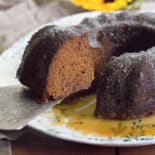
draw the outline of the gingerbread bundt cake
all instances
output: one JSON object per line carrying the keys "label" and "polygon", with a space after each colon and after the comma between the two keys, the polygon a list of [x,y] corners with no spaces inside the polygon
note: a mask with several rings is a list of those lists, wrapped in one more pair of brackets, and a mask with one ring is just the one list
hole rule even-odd
{"label": "gingerbread bundt cake", "polygon": [[31,89],[33,93],[37,95],[41,100],[41,102],[46,102],[50,99],[56,100],[65,98],[81,91],[87,91],[93,87],[97,90],[96,116],[103,117],[125,119],[144,116],[154,112],[153,106],[155,87],[152,83],[154,79],[154,56],[155,50],[150,48],[155,46],[155,14],[151,13],[125,12],[120,13],[112,14],[102,14],[95,18],[88,18],[83,20],[79,25],[71,27],[64,28],[57,26],[49,26],[42,29],[32,36],[32,38],[26,48],[24,54],[21,64],[18,71],[18,76],[20,81]]}

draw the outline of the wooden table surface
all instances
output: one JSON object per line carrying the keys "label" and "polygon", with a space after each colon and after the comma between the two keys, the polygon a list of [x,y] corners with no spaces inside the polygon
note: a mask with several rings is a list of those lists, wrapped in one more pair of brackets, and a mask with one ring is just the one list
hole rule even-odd
{"label": "wooden table surface", "polygon": [[38,136],[30,134],[25,134],[17,140],[12,142],[11,145],[13,154],[11,155],[155,155],[155,147],[154,145],[150,146],[132,147],[129,148],[125,147],[124,148],[108,147],[96,146],[69,142],[58,139],[45,136]]}

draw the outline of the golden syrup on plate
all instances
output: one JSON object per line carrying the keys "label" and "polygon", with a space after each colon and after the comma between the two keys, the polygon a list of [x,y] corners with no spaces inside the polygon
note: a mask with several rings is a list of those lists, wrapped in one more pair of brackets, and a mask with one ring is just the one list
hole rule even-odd
{"label": "golden syrup on plate", "polygon": [[77,101],[72,103],[68,103],[56,105],[52,110],[53,115],[55,119],[54,124],[55,125],[60,126],[65,125],[65,126],[74,130],[79,131],[84,134],[89,134],[97,136],[119,137],[138,136],[150,136],[155,135],[155,115],[140,119],[126,120],[102,119],[98,118],[94,115],[95,108],[96,96],[95,95],[91,95],[86,97],[81,98]]}

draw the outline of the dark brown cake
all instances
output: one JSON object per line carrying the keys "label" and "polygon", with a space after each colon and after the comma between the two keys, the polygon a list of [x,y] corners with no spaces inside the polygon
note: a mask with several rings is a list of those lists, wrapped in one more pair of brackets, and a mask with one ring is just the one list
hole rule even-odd
{"label": "dark brown cake", "polygon": [[106,66],[103,73],[100,78],[100,83],[97,92],[97,100],[96,113],[98,117],[108,118],[121,119],[128,119],[147,116],[155,112],[155,71],[154,73],[155,67],[155,47],[147,51],[138,53],[128,53],[124,54],[119,57],[113,57],[110,61]]}
{"label": "dark brown cake", "polygon": [[[155,112],[155,86],[154,84],[155,80],[155,76],[154,72],[155,68],[155,48],[149,49],[155,45],[155,29],[135,24],[131,25],[124,24],[120,24],[113,27],[108,27],[104,28],[104,31],[101,30],[98,37],[104,48],[104,51],[108,52],[112,57],[110,60],[103,68],[98,81],[99,81],[97,93],[96,116],[103,117],[119,119],[126,119],[140,117],[148,115]],[[146,52],[140,52],[145,51]]]}
{"label": "dark brown cake", "polygon": [[88,91],[93,88],[97,88],[97,102],[96,115],[99,117],[126,119],[144,116],[154,112],[153,106],[155,86],[151,83],[154,83],[154,51],[151,47],[155,46],[155,14],[151,13],[127,12],[120,12],[122,13],[110,14],[102,14],[95,18],[88,18],[83,20],[80,25],[65,28],[57,26],[49,26],[42,29],[33,35],[25,50],[21,65],[18,71],[19,80],[25,85],[29,87],[36,96],[44,103],[51,99],[56,100],[61,99],[65,99],[69,96],[73,96],[77,93]]}

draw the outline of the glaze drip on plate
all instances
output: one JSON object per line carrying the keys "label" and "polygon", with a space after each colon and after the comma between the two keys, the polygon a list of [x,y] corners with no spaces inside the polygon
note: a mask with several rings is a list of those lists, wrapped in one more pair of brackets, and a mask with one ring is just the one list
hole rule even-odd
{"label": "glaze drip on plate", "polygon": [[57,126],[62,127],[64,126],[77,132],[79,132],[87,136],[89,135],[99,137],[109,137],[117,138],[119,137],[129,139],[129,137],[147,136],[147,137],[151,136],[155,134],[155,116],[151,116],[141,119],[122,120],[118,120],[102,118],[97,118],[94,114],[95,109],[96,105],[95,102],[96,98],[95,95],[90,95],[73,102],[65,104],[56,105],[53,109],[48,112],[45,117],[48,117],[49,124],[52,126]]}

